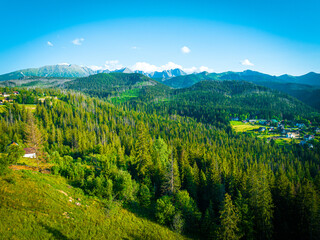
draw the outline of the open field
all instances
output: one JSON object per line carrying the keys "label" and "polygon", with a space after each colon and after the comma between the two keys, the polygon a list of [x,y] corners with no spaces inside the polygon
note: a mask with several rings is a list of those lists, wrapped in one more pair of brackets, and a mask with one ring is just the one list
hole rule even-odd
{"label": "open field", "polygon": [[81,189],[71,187],[65,178],[31,171],[12,171],[5,176],[0,177],[0,239],[183,239],[184,237],[164,227],[144,218],[139,217],[133,213],[121,207],[115,202],[111,205],[92,197],[85,196]]}
{"label": "open field", "polygon": [[252,130],[259,129],[260,127],[264,127],[266,126],[260,125],[255,125],[248,123],[243,123],[240,121],[230,121],[232,128],[237,132],[246,132]]}

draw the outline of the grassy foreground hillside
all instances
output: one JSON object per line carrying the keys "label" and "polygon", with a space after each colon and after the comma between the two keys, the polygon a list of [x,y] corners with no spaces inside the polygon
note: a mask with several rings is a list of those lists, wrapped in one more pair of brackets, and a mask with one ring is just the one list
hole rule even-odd
{"label": "grassy foreground hillside", "polygon": [[14,171],[4,176],[0,177],[0,239],[183,239],[182,236],[147,219],[138,217],[129,211],[115,205],[111,207],[106,207],[104,203],[99,200],[84,195],[80,189],[69,186],[65,178],[29,171]]}

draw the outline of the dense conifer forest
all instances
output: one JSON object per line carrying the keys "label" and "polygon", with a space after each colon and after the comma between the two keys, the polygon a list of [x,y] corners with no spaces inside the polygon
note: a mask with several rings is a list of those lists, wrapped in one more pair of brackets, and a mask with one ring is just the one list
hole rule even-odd
{"label": "dense conifer forest", "polygon": [[[86,197],[100,200],[110,209],[120,206],[131,212],[168,228],[184,237],[202,239],[320,239],[320,146],[316,141],[312,149],[296,144],[291,144],[285,147],[244,134],[234,132],[229,124],[230,117],[254,118],[301,119],[319,126],[320,118],[316,110],[283,93],[250,83],[231,81],[203,81],[189,88],[175,90],[142,75],[113,73],[96,75],[68,82],[59,89],[46,89],[2,88],[2,92],[20,91],[13,102],[6,102],[0,106],[0,172],[3,179],[13,174],[7,167],[17,164],[18,159],[24,154],[23,147],[32,147],[37,153],[39,162],[50,164],[50,174],[63,177],[72,186],[81,190]],[[6,199],[2,194],[0,202]]]}

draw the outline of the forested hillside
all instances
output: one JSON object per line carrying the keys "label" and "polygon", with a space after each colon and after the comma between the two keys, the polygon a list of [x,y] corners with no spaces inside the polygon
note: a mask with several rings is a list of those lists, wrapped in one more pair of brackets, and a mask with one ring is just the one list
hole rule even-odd
{"label": "forested hillside", "polygon": [[80,78],[73,81],[67,83],[66,86],[67,89],[79,90],[92,96],[101,97],[99,98],[118,97],[124,95],[130,98],[142,96],[147,99],[152,98],[159,96],[165,96],[167,92],[169,92],[170,88],[150,78],[140,74],[134,73],[129,74],[125,73],[104,73],[98,74],[84,78]]}
{"label": "forested hillside", "polygon": [[187,88],[199,82],[206,80],[217,80],[226,81],[224,80],[245,81],[250,82],[276,90],[286,93],[298,99],[312,107],[319,110],[320,103],[318,99],[320,99],[320,80],[319,74],[311,73],[297,77],[288,75],[283,75],[278,77],[247,70],[247,71],[236,73],[238,72],[227,72],[218,74],[216,73],[209,73],[205,72],[176,77],[164,81],[165,85],[175,88]]}
{"label": "forested hillside", "polygon": [[[1,106],[0,120],[1,138],[0,142],[2,179],[9,179],[7,165],[14,164],[22,153],[21,148],[35,146],[41,162],[51,163],[51,173],[65,177],[70,185],[83,191],[86,197],[92,196],[113,206],[118,203],[135,214],[152,220],[188,237],[206,239],[318,239],[320,235],[320,173],[320,145],[316,142],[313,149],[294,144],[286,148],[247,135],[234,133],[228,126],[227,119],[214,119],[206,115],[215,109],[217,113],[229,110],[242,112],[255,111],[263,105],[262,111],[286,114],[305,114],[308,109],[301,103],[259,86],[248,83],[229,81],[223,82],[201,82],[189,89],[177,90],[168,100],[142,105],[138,102],[116,105],[78,93],[50,89],[22,90],[20,94],[24,96],[34,96],[34,102],[41,96],[48,96],[43,102],[39,101],[33,110],[17,103],[6,103]],[[112,81],[111,91],[117,91],[127,84],[131,87],[146,82],[139,74],[135,80],[124,78],[116,82]],[[92,87],[78,79],[79,90],[90,93]],[[110,79],[100,78],[93,82],[97,91]],[[176,102],[174,113],[166,110],[174,103],[173,98]],[[19,145],[9,145],[13,141]],[[261,97],[260,103],[256,95]]]}
{"label": "forested hillside", "polygon": [[220,128],[228,129],[230,118],[235,116],[242,117],[242,119],[253,118],[260,118],[269,119],[273,118],[284,119],[307,118],[313,121],[315,116],[317,115],[316,110],[310,107],[289,95],[247,82],[239,81],[202,81],[189,88],[172,90],[169,98],[165,101],[155,102],[144,107],[143,110],[151,113],[156,109],[158,113],[166,113],[192,117],[203,123],[209,123]]}
{"label": "forested hillside", "polygon": [[[175,90],[168,87],[154,80],[139,74],[110,73],[108,74],[99,74],[70,81],[65,84],[66,88],[81,91],[93,96],[107,99],[114,103],[123,103],[130,108],[147,112],[152,113],[156,110],[159,114],[166,113],[179,115],[193,117],[205,123],[210,123],[220,127],[227,127],[230,116],[236,116],[245,115],[252,118],[266,118],[293,119],[298,116],[305,117],[311,117],[316,110],[306,105],[289,95],[247,82],[239,81],[203,81],[198,83],[191,87]],[[203,77],[208,76],[204,72]],[[188,75],[191,79],[194,75]]]}
{"label": "forested hillside", "polygon": [[289,83],[267,82],[260,82],[259,85],[265,86],[272,89],[275,89],[288,94],[311,106],[316,109],[320,110],[320,87],[313,86],[304,84]]}

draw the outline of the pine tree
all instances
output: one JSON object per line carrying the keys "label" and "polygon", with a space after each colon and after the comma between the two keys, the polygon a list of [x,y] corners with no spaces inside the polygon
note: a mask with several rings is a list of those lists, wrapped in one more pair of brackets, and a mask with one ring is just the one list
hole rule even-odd
{"label": "pine tree", "polygon": [[273,209],[274,205],[273,204],[272,197],[268,182],[266,168],[261,164],[258,169],[252,169],[252,174],[249,179],[249,192],[250,196],[249,200],[250,206],[253,210],[255,220],[257,235],[257,239],[271,239],[273,234],[273,222],[272,224],[273,216]]}
{"label": "pine tree", "polygon": [[167,168],[167,170],[162,188],[163,193],[169,194],[169,195],[173,194],[178,190],[180,189],[181,184],[179,174],[178,167],[177,163],[172,154],[171,156],[171,160],[168,165]]}
{"label": "pine tree", "polygon": [[143,179],[147,174],[149,169],[152,165],[151,155],[150,150],[151,141],[150,137],[147,133],[146,126],[142,123],[141,122],[138,126],[138,138],[136,144],[135,143],[136,159],[137,163],[136,168],[138,176],[142,177]]}
{"label": "pine tree", "polygon": [[240,239],[239,229],[238,227],[240,220],[238,209],[234,205],[232,202],[231,197],[227,192],[225,196],[223,209],[220,211],[220,215],[221,225],[219,229],[218,238],[222,240],[235,240]]}

